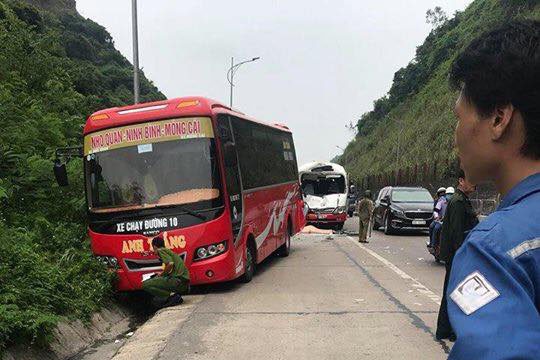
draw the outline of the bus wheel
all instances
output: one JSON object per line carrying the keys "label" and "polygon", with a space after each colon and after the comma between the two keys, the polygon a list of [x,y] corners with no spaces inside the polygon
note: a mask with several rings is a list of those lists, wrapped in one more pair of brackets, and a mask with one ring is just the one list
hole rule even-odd
{"label": "bus wheel", "polygon": [[281,257],[285,257],[289,256],[290,252],[291,239],[290,232],[290,228],[288,227],[285,233],[285,243],[278,248],[278,255]]}
{"label": "bus wheel", "polygon": [[244,283],[249,283],[252,279],[254,275],[256,266],[255,253],[254,246],[250,243],[249,242],[246,246],[246,250],[245,261],[246,261],[244,274],[241,276],[240,281]]}

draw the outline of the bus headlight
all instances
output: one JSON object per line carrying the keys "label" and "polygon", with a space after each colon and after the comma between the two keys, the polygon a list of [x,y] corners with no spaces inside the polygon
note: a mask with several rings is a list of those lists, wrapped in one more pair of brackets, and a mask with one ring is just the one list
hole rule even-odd
{"label": "bus headlight", "polygon": [[198,258],[205,258],[207,256],[208,252],[206,248],[204,247],[202,247],[197,250],[196,254]]}
{"label": "bus headlight", "polygon": [[334,211],[334,213],[344,213],[346,211],[346,207],[344,206],[341,206],[337,207]]}
{"label": "bus headlight", "polygon": [[198,261],[208,259],[214,257],[223,253],[227,250],[227,241],[221,241],[223,242],[216,243],[198,248],[195,252],[193,261]]}
{"label": "bus headlight", "polygon": [[218,252],[217,247],[214,245],[212,245],[208,247],[208,255],[211,256],[215,256]]}
{"label": "bus headlight", "polygon": [[120,267],[117,258],[112,256],[96,256],[97,260],[99,261],[110,269],[118,270]]}

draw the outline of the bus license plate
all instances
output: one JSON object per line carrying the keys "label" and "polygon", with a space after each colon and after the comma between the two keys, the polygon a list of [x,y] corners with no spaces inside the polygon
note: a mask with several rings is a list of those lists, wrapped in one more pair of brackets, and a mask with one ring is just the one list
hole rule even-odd
{"label": "bus license plate", "polygon": [[422,220],[413,220],[412,223],[414,225],[425,225],[426,223],[426,221]]}
{"label": "bus license plate", "polygon": [[143,282],[149,279],[154,275],[156,274],[154,273],[147,273],[142,275],[142,280]]}
{"label": "bus license plate", "polygon": [[327,217],[327,215],[325,214],[318,214],[318,218],[321,219],[326,219]]}

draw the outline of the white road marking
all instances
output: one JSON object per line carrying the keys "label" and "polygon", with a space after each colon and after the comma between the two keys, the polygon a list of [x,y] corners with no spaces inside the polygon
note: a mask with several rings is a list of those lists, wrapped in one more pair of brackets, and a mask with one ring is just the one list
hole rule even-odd
{"label": "white road marking", "polygon": [[411,282],[411,286],[415,288],[418,292],[424,295],[437,304],[440,305],[441,301],[440,297],[417,280],[412,277],[383,257],[374,251],[368,248],[351,237],[347,235],[347,238],[357,245],[360,248],[381,262],[381,263],[394,272],[403,279]]}

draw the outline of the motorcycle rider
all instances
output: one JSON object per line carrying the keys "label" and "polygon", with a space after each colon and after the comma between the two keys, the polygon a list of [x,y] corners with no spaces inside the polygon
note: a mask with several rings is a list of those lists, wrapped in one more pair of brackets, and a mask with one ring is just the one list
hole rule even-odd
{"label": "motorcycle rider", "polygon": [[440,187],[437,191],[435,196],[434,203],[434,209],[438,201],[441,197],[445,195],[446,189],[445,187]]}
{"label": "motorcycle rider", "polygon": [[449,202],[454,194],[455,192],[455,188],[451,186],[447,188],[446,191],[445,197],[447,202]]}
{"label": "motorcycle rider", "polygon": [[436,199],[434,205],[433,217],[434,219],[429,228],[429,237],[430,239],[428,247],[433,247],[435,243],[435,236],[440,229],[443,216],[446,209],[447,201],[445,196],[446,194],[446,188],[440,187],[437,191]]}

